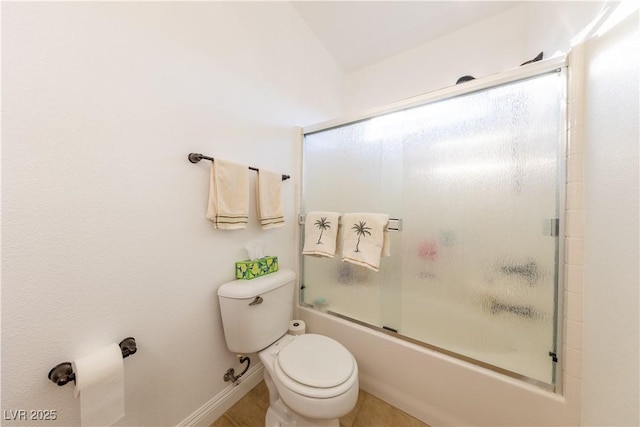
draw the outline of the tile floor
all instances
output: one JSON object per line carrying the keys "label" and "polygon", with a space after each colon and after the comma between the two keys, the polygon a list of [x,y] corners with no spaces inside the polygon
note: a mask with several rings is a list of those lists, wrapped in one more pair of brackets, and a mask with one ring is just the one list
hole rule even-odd
{"label": "tile floor", "polygon": [[[340,427],[428,427],[427,425],[370,394],[360,389],[358,400],[353,411],[340,419]],[[264,427],[266,412],[269,404],[268,391],[263,380],[257,386],[241,399],[216,421],[210,427]]]}

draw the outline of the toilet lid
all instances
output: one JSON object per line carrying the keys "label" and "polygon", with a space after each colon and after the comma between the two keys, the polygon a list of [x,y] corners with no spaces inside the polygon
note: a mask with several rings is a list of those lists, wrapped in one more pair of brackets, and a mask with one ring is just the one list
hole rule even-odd
{"label": "toilet lid", "polygon": [[277,362],[282,371],[290,378],[304,385],[321,388],[326,388],[338,386],[348,380],[353,372],[354,364],[352,355],[346,348],[336,341],[328,337],[314,334],[303,334],[280,351],[277,358]]}

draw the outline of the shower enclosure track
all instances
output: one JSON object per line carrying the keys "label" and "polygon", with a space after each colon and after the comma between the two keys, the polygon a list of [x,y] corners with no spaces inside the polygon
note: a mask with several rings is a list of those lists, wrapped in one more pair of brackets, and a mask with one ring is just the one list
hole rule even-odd
{"label": "shower enclosure track", "polygon": [[411,108],[467,94],[500,85],[526,79],[550,72],[554,70],[558,70],[567,66],[567,59],[565,55],[532,63],[522,67],[515,68],[453,86],[408,98],[382,107],[371,109],[362,114],[350,116],[345,118],[327,121],[302,128],[302,136],[366,120],[378,116]]}

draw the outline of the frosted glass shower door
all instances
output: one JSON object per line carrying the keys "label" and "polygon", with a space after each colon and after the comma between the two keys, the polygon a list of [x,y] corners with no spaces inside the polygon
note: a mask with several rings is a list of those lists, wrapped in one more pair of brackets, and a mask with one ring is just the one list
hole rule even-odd
{"label": "frosted glass shower door", "polygon": [[[391,140],[372,123],[358,123],[305,136],[303,170],[303,212],[328,211],[341,213],[354,212],[386,213],[393,217],[398,217],[402,204],[402,144]],[[303,260],[303,282],[305,287],[301,302],[336,314],[345,316],[367,324],[398,329],[400,321],[400,273],[402,260],[400,256],[401,233],[394,233],[390,236],[392,248],[398,248],[396,256],[382,258],[380,271],[376,272],[341,261],[339,250],[333,259],[305,256]]]}
{"label": "frosted glass shower door", "polygon": [[565,72],[557,70],[510,83],[306,134],[303,149],[303,178],[302,211],[375,212],[402,219],[402,230],[391,234],[391,257],[382,259],[379,273],[340,261],[339,252],[333,259],[302,256],[303,285],[302,303],[376,327],[397,331],[399,336],[454,356],[515,375],[554,385],[554,363],[549,354],[556,351],[557,289],[561,260],[558,233],[562,195],[565,136]]}
{"label": "frosted glass shower door", "polygon": [[558,218],[560,164],[558,160],[564,145],[564,74],[556,72],[423,106],[411,112],[414,128],[404,139],[403,198],[404,232],[402,294],[402,334],[545,383],[553,383],[553,364],[548,352],[555,352],[555,330],[558,239],[554,232]]}

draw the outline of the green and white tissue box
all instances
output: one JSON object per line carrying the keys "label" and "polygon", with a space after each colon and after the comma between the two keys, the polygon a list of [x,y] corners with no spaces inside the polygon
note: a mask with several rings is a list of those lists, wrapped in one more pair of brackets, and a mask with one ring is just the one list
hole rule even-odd
{"label": "green and white tissue box", "polygon": [[236,262],[236,279],[243,279],[248,280],[278,271],[278,260],[277,256],[267,256],[254,260],[248,260]]}

